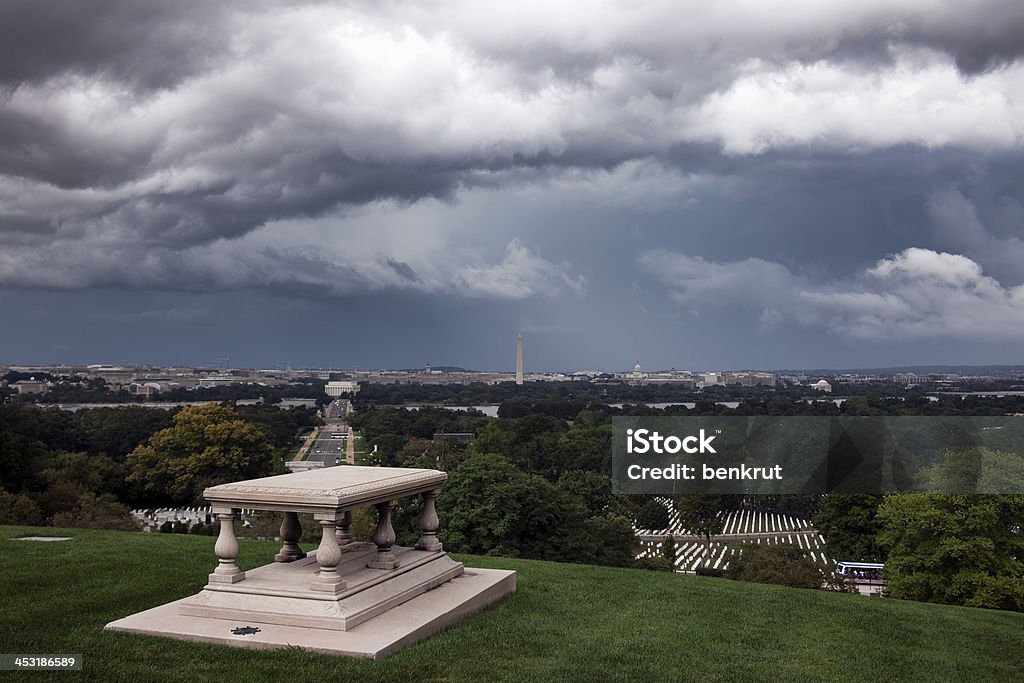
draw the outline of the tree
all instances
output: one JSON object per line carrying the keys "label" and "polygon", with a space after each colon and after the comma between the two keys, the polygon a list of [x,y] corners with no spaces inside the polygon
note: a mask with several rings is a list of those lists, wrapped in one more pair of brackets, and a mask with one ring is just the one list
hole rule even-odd
{"label": "tree", "polygon": [[675,562],[677,550],[677,545],[673,535],[669,535],[665,539],[662,546],[661,551],[662,556],[674,564]]}
{"label": "tree", "polygon": [[124,489],[124,468],[117,465],[105,455],[92,456],[83,452],[69,452],[59,451],[51,454],[42,473],[46,486],[45,490],[36,496],[36,500],[43,508],[45,514],[51,517],[59,513],[65,513],[77,507],[83,495],[90,493],[96,496],[108,494],[116,498],[118,492]]}
{"label": "tree", "polygon": [[975,447],[962,450],[946,452],[941,462],[931,466],[922,468],[918,474],[918,479],[923,490],[936,493],[958,493],[979,491],[990,493],[1011,493],[1024,489],[1024,458],[1015,452],[995,451],[982,447]]}
{"label": "tree", "polygon": [[75,428],[81,436],[82,449],[94,454],[104,453],[117,463],[122,463],[129,453],[159,430],[169,427],[173,422],[173,414],[168,411],[136,406],[124,406],[115,408],[96,408],[81,410],[74,413]]}
{"label": "tree", "polygon": [[815,562],[808,557],[802,550],[793,546],[777,545],[749,545],[744,545],[742,553],[736,558],[732,560],[726,574],[728,578],[744,581],[782,585],[793,587],[819,589],[823,587],[826,581],[825,575]]}
{"label": "tree", "polygon": [[877,516],[878,509],[883,500],[882,496],[874,495],[840,494],[828,494],[822,498],[820,510],[813,520],[815,527],[826,541],[831,557],[845,561],[878,562],[885,560],[885,552],[878,542],[878,533],[881,528],[881,523]]}
{"label": "tree", "polygon": [[585,524],[587,532],[595,542],[595,548],[592,560],[595,564],[610,566],[628,567],[634,564],[638,542],[629,519],[617,514],[610,513],[586,519]]}
{"label": "tree", "polygon": [[233,406],[222,404],[184,407],[174,418],[174,425],[153,435],[146,445],[137,447],[128,457],[129,481],[138,483],[153,501],[164,501],[174,504],[199,503],[206,487],[228,482],[273,475],[280,468],[275,453],[264,432],[239,417]]}
{"label": "tree", "polygon": [[725,520],[719,513],[725,503],[723,496],[717,495],[701,494],[679,496],[676,500],[676,505],[679,512],[681,526],[686,530],[696,535],[703,536],[705,540],[705,548],[704,555],[706,560],[710,551],[710,544],[712,536],[721,532]]}
{"label": "tree", "polygon": [[0,524],[37,526],[45,524],[45,518],[39,506],[25,494],[12,494],[0,488]]}
{"label": "tree", "polygon": [[670,523],[668,510],[664,504],[655,498],[647,498],[637,509],[635,514],[636,524],[639,529],[657,531],[667,529]]}
{"label": "tree", "polygon": [[542,477],[522,472],[499,454],[475,454],[469,456],[452,472],[442,494],[438,499],[439,514],[442,520],[440,535],[447,548],[459,552],[516,556],[538,559],[584,562],[592,561],[597,552],[596,544],[584,526],[585,509],[576,497],[566,494]]}
{"label": "tree", "polygon": [[878,539],[888,550],[885,572],[887,589],[893,597],[969,606],[1024,611],[1024,496],[991,496],[910,494],[886,496],[878,512],[882,527]]}
{"label": "tree", "polygon": [[666,557],[659,556],[640,558],[634,564],[635,567],[652,571],[657,571],[674,572],[673,564]]}
{"label": "tree", "polygon": [[53,525],[59,527],[67,527],[120,530],[137,530],[138,528],[131,516],[128,507],[120,503],[110,494],[105,494],[98,496],[92,492],[82,494],[73,508],[57,513],[53,519]]}
{"label": "tree", "polygon": [[41,483],[38,472],[47,455],[46,445],[44,441],[48,433],[44,420],[47,412],[33,407],[24,406],[19,402],[0,405],[0,486],[10,492],[15,493],[39,488]]}
{"label": "tree", "polygon": [[611,478],[606,474],[581,470],[571,470],[563,473],[557,483],[558,488],[579,498],[586,507],[590,516],[599,515],[609,510],[613,510],[617,507],[615,498],[612,493]]}

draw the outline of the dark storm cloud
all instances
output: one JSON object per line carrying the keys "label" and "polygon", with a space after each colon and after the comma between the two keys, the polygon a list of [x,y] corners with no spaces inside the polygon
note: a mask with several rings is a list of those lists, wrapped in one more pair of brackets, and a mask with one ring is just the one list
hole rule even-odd
{"label": "dark storm cloud", "polygon": [[972,29],[966,31],[955,23],[937,27],[922,26],[908,32],[907,37],[953,55],[959,68],[966,73],[975,74],[1010,63],[1024,55],[1024,4],[1013,0],[1004,0],[981,8],[970,18]]}
{"label": "dark storm cloud", "polygon": [[942,3],[933,8],[924,8],[919,12],[900,11],[900,3],[894,3],[890,12],[882,11],[863,23],[844,28],[826,39],[788,46],[789,55],[784,51],[776,56],[783,59],[793,55],[805,62],[823,59],[842,60],[861,60],[867,63],[885,63],[891,61],[893,45],[899,43],[922,46],[941,51],[951,56],[962,73],[974,75],[1008,64],[1024,55],[1024,4],[1013,0],[997,0],[971,9],[967,3]]}
{"label": "dark storm cloud", "polygon": [[92,0],[86,3],[67,0],[5,0],[0,7],[0,87],[15,87],[23,83],[70,76],[111,78],[135,88],[150,89],[173,87],[184,79],[214,65],[230,44],[225,25],[230,14],[244,7],[244,2],[208,2],[204,0],[176,0],[172,3],[153,0]]}
{"label": "dark storm cloud", "polygon": [[[561,185],[594,178],[616,179],[601,192],[629,196],[630,168],[653,168],[671,189],[680,173],[757,185],[767,193],[780,173],[812,183],[900,175],[890,169],[911,167],[939,192],[958,178],[925,168],[957,156],[985,165],[997,155],[1019,156],[1021,104],[1009,95],[1020,83],[1024,12],[1019,3],[994,0],[970,9],[943,3],[621,3],[314,3],[108,2],[84,4],[42,1],[5,4],[0,38],[0,286],[73,288],[96,286],[165,289],[288,287],[296,291],[341,293],[402,287],[513,299],[585,288],[583,269],[482,224],[468,238],[442,223],[411,227],[402,239],[351,226],[352,216],[378,205],[411,207],[428,197],[458,205],[460,193]],[[303,222],[325,217],[349,227],[293,247]],[[956,213],[953,195],[933,200],[936,222]],[[975,252],[999,251],[978,237]]]}

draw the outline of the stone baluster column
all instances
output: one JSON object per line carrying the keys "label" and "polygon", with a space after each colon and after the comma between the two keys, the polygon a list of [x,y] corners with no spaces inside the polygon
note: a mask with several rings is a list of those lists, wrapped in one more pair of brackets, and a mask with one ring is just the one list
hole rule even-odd
{"label": "stone baluster column", "polygon": [[440,488],[422,493],[422,508],[418,523],[421,535],[414,547],[419,550],[434,551],[440,551],[444,548],[442,544],[437,538],[437,531],[439,527],[439,520],[436,512],[435,501],[440,492]]}
{"label": "stone baluster column", "polygon": [[280,528],[280,533],[283,544],[281,549],[274,559],[277,562],[289,562],[304,558],[306,557],[306,553],[302,551],[298,544],[302,531],[297,513],[293,512],[285,512],[283,521]]}
{"label": "stone baluster column", "polygon": [[376,505],[378,513],[378,524],[372,540],[377,545],[377,552],[373,560],[367,563],[367,567],[379,569],[393,569],[399,566],[399,562],[391,550],[396,539],[396,535],[391,522],[391,513],[396,501],[386,501]]}
{"label": "stone baluster column", "polygon": [[352,521],[352,511],[345,511],[338,525],[336,537],[339,546],[344,546],[353,542],[353,538],[350,532],[350,528]]}
{"label": "stone baluster column", "polygon": [[235,561],[239,551],[239,544],[235,534],[234,527],[235,511],[230,508],[215,508],[214,512],[220,521],[220,530],[214,549],[219,562],[213,573],[209,574],[209,582],[214,583],[235,583],[241,581],[245,578],[245,573],[240,570]]}
{"label": "stone baluster column", "polygon": [[337,518],[337,512],[315,514],[314,518],[318,520],[322,527],[322,535],[321,542],[316,552],[316,557],[319,568],[319,572],[312,586],[313,590],[328,592],[337,594],[346,589],[346,583],[336,569],[343,556],[337,542],[336,532]]}

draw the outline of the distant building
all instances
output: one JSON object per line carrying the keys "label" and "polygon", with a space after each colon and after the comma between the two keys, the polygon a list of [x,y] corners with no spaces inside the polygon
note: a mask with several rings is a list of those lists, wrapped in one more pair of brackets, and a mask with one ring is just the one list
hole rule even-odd
{"label": "distant building", "polygon": [[776,385],[777,377],[774,373],[750,371],[742,371],[738,372],[727,372],[721,373],[721,383],[727,385],[740,385],[746,387],[753,387],[760,386],[773,387]]}
{"label": "distant building", "polygon": [[141,381],[133,382],[127,385],[128,393],[133,396],[139,396],[148,397],[154,394],[164,391],[169,391],[174,389],[181,388],[181,384],[175,381],[159,380],[154,380],[150,381]]}
{"label": "distant building", "polygon": [[684,389],[695,389],[697,386],[697,381],[691,373],[687,371],[679,371],[674,368],[668,371],[652,372],[644,372],[643,384],[648,385],[672,385]]}
{"label": "distant building", "polygon": [[49,390],[50,386],[49,382],[31,379],[18,381],[10,385],[19,395],[24,394],[40,394],[45,393]]}
{"label": "distant building", "polygon": [[632,372],[632,379],[636,381],[644,380],[644,374],[641,366],[639,360],[634,366]]}
{"label": "distant building", "polygon": [[283,399],[276,405],[282,409],[309,408],[316,408],[316,399],[306,399],[292,398],[290,399]]}
{"label": "distant building", "polygon": [[349,380],[339,380],[335,381],[329,381],[324,388],[328,396],[334,397],[338,397],[344,394],[356,394],[359,390],[359,386],[358,382]]}
{"label": "distant building", "polygon": [[823,392],[828,393],[832,393],[832,387],[830,383],[824,379],[822,379],[810,385],[812,389]]}
{"label": "distant building", "polygon": [[201,388],[213,388],[245,383],[242,379],[233,375],[225,374],[218,374],[214,375],[208,375],[202,378],[196,385]]}

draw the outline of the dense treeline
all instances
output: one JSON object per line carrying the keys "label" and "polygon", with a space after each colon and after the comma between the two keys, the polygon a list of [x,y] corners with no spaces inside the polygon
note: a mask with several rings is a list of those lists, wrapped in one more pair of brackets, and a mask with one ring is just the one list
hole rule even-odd
{"label": "dense treeline", "polygon": [[[650,497],[611,495],[611,418],[618,415],[902,415],[984,416],[1023,412],[1022,397],[942,397],[934,401],[919,393],[900,398],[872,395],[853,397],[838,406],[833,401],[809,402],[784,396],[745,397],[735,409],[702,399],[692,408],[673,406],[663,410],[635,404],[616,408],[578,398],[528,400],[521,397],[501,403],[498,420],[473,413],[426,407],[416,410],[376,406],[363,407],[351,420],[384,465],[441,468],[449,471],[450,481],[439,503],[444,514],[443,538],[451,550],[627,565],[635,554],[632,527],[655,529],[668,527],[667,510]],[[828,496],[759,496],[755,501],[735,496],[686,496],[676,500],[685,527],[710,537],[719,533],[717,512],[744,505],[813,519],[835,559],[889,562],[890,591],[899,597],[1024,611],[1024,536],[1024,498],[1017,496]],[[729,576],[799,585],[821,585],[821,573],[796,549],[755,552],[735,566]],[[469,432],[475,438],[467,445],[434,433]],[[669,565],[662,557],[640,563],[650,567]],[[999,432],[985,436],[998,444]]]}
{"label": "dense treeline", "polygon": [[[192,487],[176,488],[139,474],[161,471],[154,462],[132,456],[157,436],[171,431],[181,422],[183,414],[198,414],[231,427],[222,431],[228,447],[232,440],[240,444],[235,453],[247,462],[260,452],[273,465],[294,442],[299,431],[321,421],[312,409],[281,410],[270,406],[209,406],[171,410],[138,407],[98,408],[70,412],[12,402],[0,404],[0,523],[43,524],[49,522],[65,526],[131,527],[124,519],[127,507],[199,503]],[[229,447],[220,452],[221,461],[232,452]]]}
{"label": "dense treeline", "polygon": [[[623,403],[692,403],[700,401],[753,401],[760,404],[775,397],[795,403],[805,400],[832,401],[832,397],[816,392],[805,386],[780,385],[776,387],[711,386],[700,390],[690,389],[678,384],[653,384],[639,385],[594,381],[563,381],[559,382],[530,382],[520,385],[509,382],[494,384],[481,383],[441,385],[407,384],[362,384],[358,397],[359,402],[383,405],[394,405],[428,403],[457,406],[502,404],[507,401],[534,403],[546,400],[612,404]],[[878,402],[884,395],[919,407],[929,400],[928,395],[939,397],[941,401],[956,401],[957,397],[936,392],[950,391],[947,385],[920,385],[909,388],[889,383],[836,383],[833,388],[833,396],[856,397]],[[1020,381],[1007,379],[982,382],[963,382],[957,386],[957,390],[1008,390],[1021,389]],[[1010,401],[1019,408],[1024,407],[1024,396],[989,400]]]}
{"label": "dense treeline", "polygon": [[111,392],[103,379],[71,378],[53,385],[46,393],[18,395],[17,400],[25,403],[48,404],[89,403],[114,403],[187,402],[214,401],[218,402],[261,399],[264,404],[276,404],[285,399],[315,399],[320,406],[330,400],[324,392],[325,381],[321,380],[311,380],[292,384],[269,386],[254,384],[235,384],[223,386],[188,389],[180,387],[155,393],[149,397],[133,396],[125,389]]}

